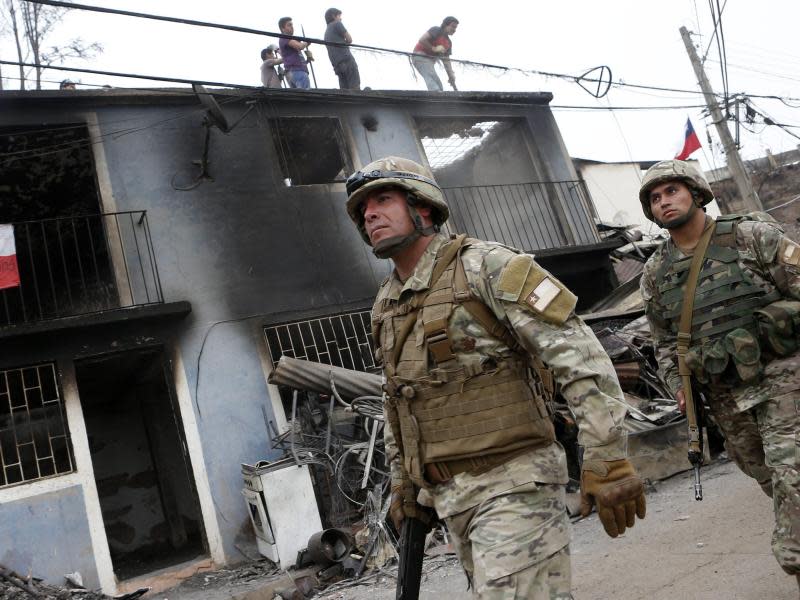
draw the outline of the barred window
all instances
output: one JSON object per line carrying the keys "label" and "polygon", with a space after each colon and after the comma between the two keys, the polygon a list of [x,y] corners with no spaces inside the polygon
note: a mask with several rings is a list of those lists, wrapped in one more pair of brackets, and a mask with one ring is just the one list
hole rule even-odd
{"label": "barred window", "polygon": [[360,371],[370,371],[376,369],[370,330],[370,310],[364,310],[265,327],[265,335],[274,366],[282,355],[307,360]]}
{"label": "barred window", "polygon": [[59,392],[55,363],[14,369],[0,370],[0,488],[74,471],[74,460],[63,402]]}

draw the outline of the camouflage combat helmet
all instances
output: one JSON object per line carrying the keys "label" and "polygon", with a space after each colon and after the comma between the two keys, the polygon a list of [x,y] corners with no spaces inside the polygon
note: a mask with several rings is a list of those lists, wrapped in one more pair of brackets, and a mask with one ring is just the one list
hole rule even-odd
{"label": "camouflage combat helmet", "polygon": [[[400,239],[383,240],[374,251],[377,256],[384,258],[409,245],[422,235],[431,235],[439,230],[441,226],[449,217],[449,209],[440,188],[427,168],[409,159],[390,156],[372,162],[349,177],[346,184],[348,199],[346,205],[349,216],[357,226],[362,237],[367,244],[372,245],[364,225],[364,219],[361,206],[370,192],[382,187],[393,186],[406,191],[409,212],[416,229],[410,234]],[[432,209],[433,227],[424,227],[416,206],[425,205]]]}
{"label": "camouflage combat helmet", "polygon": [[650,200],[649,195],[652,188],[665,182],[676,180],[684,182],[692,190],[699,194],[699,206],[704,206],[714,199],[713,191],[700,171],[693,165],[684,161],[673,159],[659,162],[648,169],[642,181],[639,193],[639,198],[645,216],[650,220],[655,222],[650,206]]}

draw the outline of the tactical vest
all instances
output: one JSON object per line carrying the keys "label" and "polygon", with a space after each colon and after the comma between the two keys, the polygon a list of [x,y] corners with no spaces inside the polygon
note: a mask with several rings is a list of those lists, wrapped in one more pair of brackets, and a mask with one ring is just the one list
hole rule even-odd
{"label": "tactical vest", "polygon": [[[699,382],[711,384],[749,382],[757,380],[761,376],[763,359],[757,317],[759,310],[781,298],[780,292],[774,288],[768,290],[755,284],[750,276],[739,266],[739,254],[735,242],[736,224],[750,217],[731,215],[717,219],[714,235],[708,247],[698,278],[691,324],[691,342],[685,362]],[[672,250],[655,275],[662,303],[666,310],[659,316],[670,331],[677,336],[685,288],[692,257],[677,259]]]}
{"label": "tactical vest", "polygon": [[[504,462],[503,457],[529,448],[548,445],[556,439],[545,401],[545,388],[552,390],[552,380],[534,378],[529,367],[529,358],[485,304],[471,295],[460,254],[470,244],[463,235],[441,246],[434,263],[429,289],[415,293],[410,301],[401,303],[388,299],[374,306],[372,318],[373,340],[380,345],[386,377],[387,415],[397,440],[405,470],[416,486],[429,487],[425,480],[426,466],[435,465],[445,472],[471,470],[462,466],[469,464],[491,466]],[[510,358],[489,364],[454,354],[448,332],[449,318],[460,304],[491,335],[513,350]],[[412,334],[418,321],[425,337],[419,341]],[[544,366],[539,362],[537,372]]]}

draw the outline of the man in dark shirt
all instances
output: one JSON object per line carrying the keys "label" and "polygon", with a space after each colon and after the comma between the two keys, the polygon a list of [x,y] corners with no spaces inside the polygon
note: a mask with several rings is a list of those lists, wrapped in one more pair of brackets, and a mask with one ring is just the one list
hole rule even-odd
{"label": "man in dark shirt", "polygon": [[[338,77],[340,89],[360,90],[360,76],[358,66],[348,47],[334,45],[327,45],[327,51],[335,73]],[[352,44],[352,38],[342,22],[342,11],[336,8],[330,8],[324,13],[327,26],[324,36],[324,41],[340,44]]]}
{"label": "man in dark shirt", "polygon": [[431,28],[423,34],[413,50],[412,63],[422,77],[429,91],[443,91],[443,85],[435,69],[436,62],[440,59],[448,76],[448,81],[453,89],[457,90],[455,83],[455,77],[450,60],[452,45],[450,38],[456,31],[459,22],[454,16],[447,16],[440,26]]}
{"label": "man in dark shirt", "polygon": [[[291,88],[299,88],[306,89],[310,88],[310,82],[308,74],[307,63],[306,59],[302,56],[301,51],[309,47],[308,42],[282,38],[279,41],[280,53],[283,58],[286,75],[286,80]],[[279,28],[282,33],[290,36],[294,36],[294,29],[291,17],[283,17],[278,22]]]}

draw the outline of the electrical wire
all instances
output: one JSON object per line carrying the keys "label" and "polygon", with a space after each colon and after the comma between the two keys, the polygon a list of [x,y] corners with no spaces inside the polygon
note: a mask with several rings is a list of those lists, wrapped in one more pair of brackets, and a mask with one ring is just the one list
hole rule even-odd
{"label": "electrical wire", "polygon": [[[731,63],[730,66],[738,69],[762,75],[768,77],[779,79],[783,79],[791,81],[800,82],[800,78],[792,77],[787,75],[783,75],[766,71],[753,67],[749,67],[742,65]],[[717,62],[719,61],[709,60],[709,62]]]}
{"label": "electrical wire", "polygon": [[[242,33],[300,41],[326,46],[337,46],[408,57],[412,57],[416,53],[368,45],[327,42],[322,39],[303,36],[288,35],[283,33],[230,25],[172,17],[79,4],[57,0],[25,0],[32,3],[47,5],[76,10],[83,10],[130,17],[155,20],[187,25],[220,29]],[[696,90],[690,90],[635,84],[619,81],[614,82],[609,79],[587,77],[535,69],[529,69],[461,59],[451,58],[449,62],[465,66],[519,72],[525,74],[564,79],[576,83],[584,82],[602,84],[610,83],[610,87],[627,87],[684,93],[697,94]]]}
{"label": "electrical wire", "polygon": [[722,15],[724,8],[724,6],[720,9],[719,0],[715,0],[717,9],[719,28],[718,38],[721,42],[721,46],[722,50],[721,55],[722,67],[724,79],[724,96],[726,102],[729,97],[730,92],[729,85],[727,58],[727,53],[724,30],[722,22]]}
{"label": "electrical wire", "polygon": [[[70,141],[32,149],[0,153],[0,164],[9,164],[16,160],[27,160],[92,146],[104,142],[107,137],[115,140],[127,135],[151,130],[164,124],[200,114],[204,112],[205,108],[193,108],[190,110],[181,112],[143,126],[126,128],[101,134],[94,139],[87,139],[76,141]],[[28,132],[31,133],[46,133],[50,131],[59,131],[63,129],[55,128],[53,130],[43,129]],[[242,99],[238,97],[224,100],[219,104],[225,104]],[[20,135],[20,132],[10,132],[6,135]],[[78,127],[87,127],[83,125]]]}

